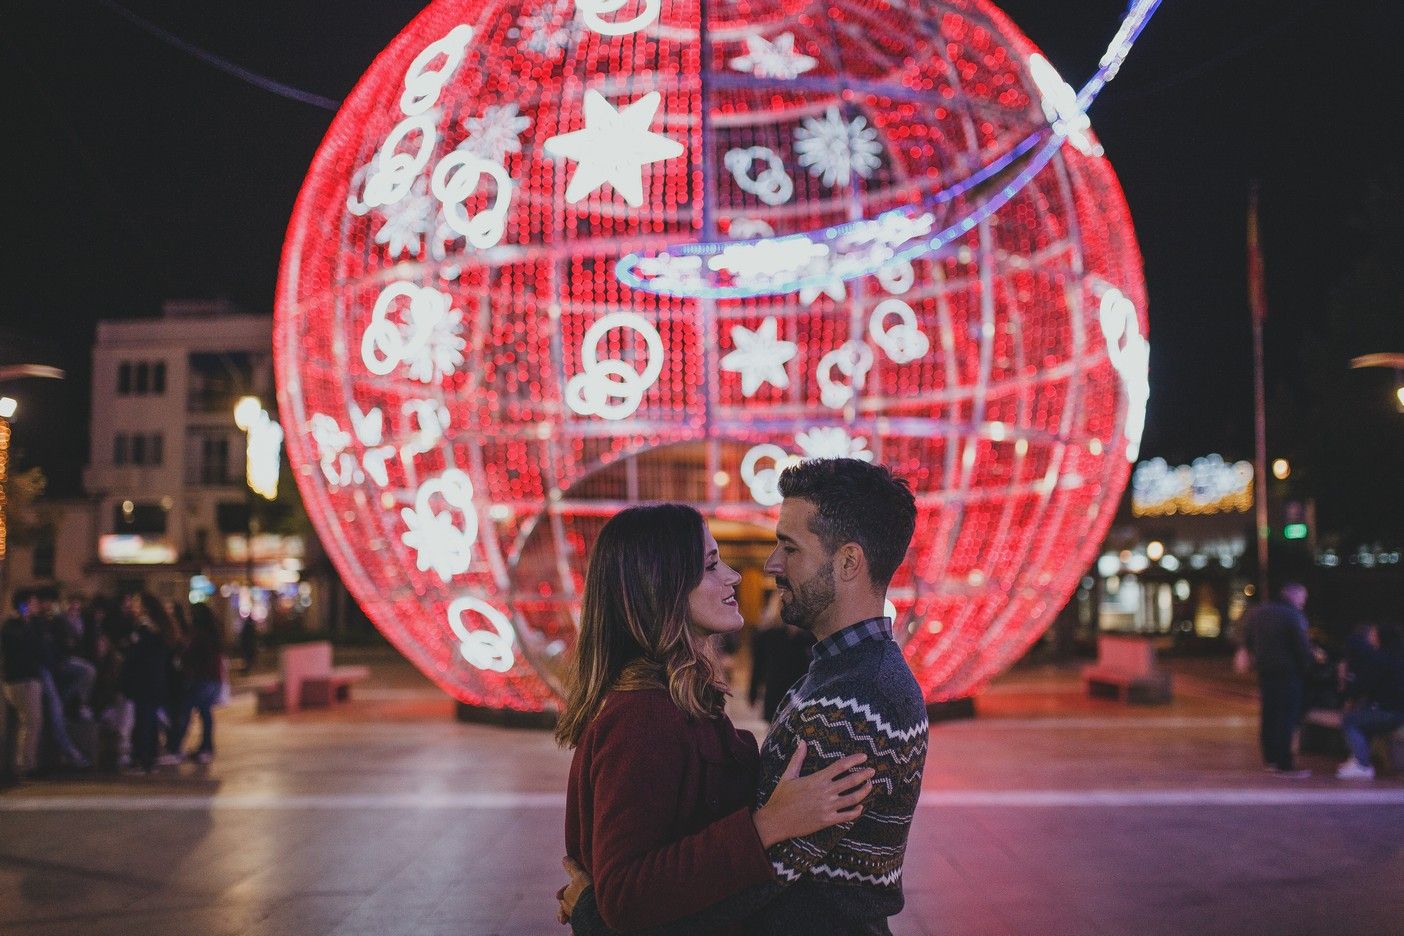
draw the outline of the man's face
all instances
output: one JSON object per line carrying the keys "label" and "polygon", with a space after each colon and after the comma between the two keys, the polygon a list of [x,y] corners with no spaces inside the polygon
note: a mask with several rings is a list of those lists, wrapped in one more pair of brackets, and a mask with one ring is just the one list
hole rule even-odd
{"label": "man's face", "polygon": [[1308,594],[1306,588],[1301,586],[1290,586],[1283,590],[1282,596],[1290,604],[1300,610],[1304,610],[1307,603]]}
{"label": "man's face", "polygon": [[835,600],[834,555],[828,552],[819,536],[812,532],[810,523],[817,509],[811,502],[801,499],[789,499],[783,502],[777,527],[777,544],[765,565],[765,571],[775,578],[781,601],[781,617],[784,623],[810,631]]}

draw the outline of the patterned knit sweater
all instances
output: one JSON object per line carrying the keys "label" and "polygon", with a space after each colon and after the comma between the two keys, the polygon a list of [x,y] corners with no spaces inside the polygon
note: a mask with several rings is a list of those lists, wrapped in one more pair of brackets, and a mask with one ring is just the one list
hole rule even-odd
{"label": "patterned knit sweater", "polygon": [[[903,909],[902,869],[909,829],[917,804],[928,743],[928,725],[922,693],[892,636],[890,619],[876,618],[850,626],[815,645],[809,672],[788,692],[761,749],[761,771],[756,806],[764,805],[772,793],[801,738],[808,748],[801,774],[809,774],[851,753],[868,754],[866,766],[875,769],[874,787],[858,820],[831,827],[806,837],[782,842],[767,850],[777,877],[774,883],[753,887],[688,917],[638,933],[650,936],[707,936],[725,924],[744,920],[747,932],[759,936],[889,935],[887,919]],[[586,891],[571,920],[576,936],[609,933],[599,919],[592,892]]]}
{"label": "patterned knit sweater", "polygon": [[757,806],[768,800],[799,740],[808,744],[804,775],[819,769],[851,753],[867,753],[867,767],[875,768],[874,787],[858,820],[775,845],[768,851],[778,880],[790,885],[760,910],[758,932],[770,934],[824,933],[887,934],[887,918],[903,909],[902,869],[909,829],[917,805],[928,744],[928,721],[921,691],[892,635],[890,619],[876,618],[850,626],[815,645],[810,671],[787,695],[764,742]]}

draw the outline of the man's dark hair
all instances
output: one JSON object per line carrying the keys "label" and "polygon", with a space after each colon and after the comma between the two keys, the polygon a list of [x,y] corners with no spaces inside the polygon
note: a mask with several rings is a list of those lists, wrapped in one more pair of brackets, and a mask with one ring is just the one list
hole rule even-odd
{"label": "man's dark hair", "polygon": [[59,593],[58,589],[52,586],[42,586],[34,589],[34,598],[40,601],[55,603],[59,602]]}
{"label": "man's dark hair", "polygon": [[887,467],[847,458],[808,460],[787,468],[781,475],[779,489],[783,497],[803,499],[815,505],[816,512],[810,527],[832,554],[846,543],[857,543],[864,551],[873,585],[885,589],[904,559],[915,529],[916,504],[908,482],[895,476]]}

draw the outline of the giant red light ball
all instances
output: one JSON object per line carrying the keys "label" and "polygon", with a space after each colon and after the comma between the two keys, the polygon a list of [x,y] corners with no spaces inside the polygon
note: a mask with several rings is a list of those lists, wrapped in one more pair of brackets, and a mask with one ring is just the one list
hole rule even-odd
{"label": "giant red light ball", "polygon": [[791,458],[842,454],[882,461],[913,483],[921,510],[913,549],[890,592],[906,654],[930,702],[972,693],[1038,638],[1082,575],[1116,508],[1139,437],[1145,399],[1145,290],[1131,221],[1116,178],[1090,131],[1070,126],[1058,155],[999,210],[941,249],[864,276],[785,291],[750,254],[755,295],[694,299],[629,289],[615,272],[618,258],[689,244],[813,232],[920,203],[990,165],[1055,119],[1058,77],[1010,21],[986,0],[551,0],[515,3],[438,0],[382,52],[342,107],[314,160],[294,212],[282,260],[275,333],[279,405],[297,481],[321,539],[355,598],[396,647],[455,698],[484,707],[536,711],[555,705],[590,546],[603,520],[627,503],[686,499],[714,518],[772,529],[777,471]]}

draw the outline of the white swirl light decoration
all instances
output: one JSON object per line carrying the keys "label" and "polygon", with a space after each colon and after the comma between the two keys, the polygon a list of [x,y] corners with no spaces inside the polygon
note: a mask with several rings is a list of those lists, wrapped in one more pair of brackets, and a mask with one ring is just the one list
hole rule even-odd
{"label": "white swirl light decoration", "polygon": [[[565,400],[570,409],[581,415],[598,417],[608,420],[620,420],[629,417],[638,409],[646,392],[660,377],[665,357],[663,342],[654,326],[635,312],[613,312],[597,320],[585,333],[582,343],[582,372],[571,378],[566,387]],[[633,330],[643,337],[647,350],[647,362],[641,374],[625,361],[598,358],[599,344],[610,331],[617,328]]]}
{"label": "white swirl light decoration", "polygon": [[633,17],[623,20],[605,19],[617,13],[632,0],[576,0],[577,15],[587,28],[601,35],[616,37],[637,32],[656,22],[662,9],[662,0],[643,0],[643,9]]}
{"label": "white swirl light decoration", "polygon": [[[842,409],[854,399],[858,390],[862,388],[874,361],[873,351],[860,341],[850,341],[824,355],[819,362],[816,377],[821,390],[821,401],[825,406],[835,409]],[[833,378],[835,370],[851,380],[846,384]]]}
{"label": "white swirl light decoration", "polygon": [[[443,204],[445,221],[453,230],[467,239],[475,248],[488,249],[501,241],[504,232],[513,190],[512,180],[501,165],[459,149],[445,156],[434,168],[431,181],[431,191]],[[492,206],[470,216],[463,204],[475,191],[480,180],[484,175],[496,182],[496,192]]]}
{"label": "white swirl light decoration", "polygon": [[[403,365],[412,379],[425,383],[431,383],[452,373],[463,362],[462,313],[451,308],[452,297],[431,287],[422,287],[407,281],[396,281],[382,289],[372,310],[371,320],[362,336],[361,359],[367,370],[378,376],[388,375]],[[389,316],[401,307],[404,325],[397,325]],[[399,304],[403,299],[408,301],[407,308]]]}
{"label": "white swirl light decoration", "polygon": [[[796,460],[780,446],[766,443],[752,447],[742,459],[739,470],[742,480],[747,486],[754,501],[761,506],[769,507],[780,504],[783,498],[779,490],[780,473]],[[759,466],[767,460],[770,464],[764,468]]]}
{"label": "white swirl light decoration", "polygon": [[[459,651],[464,660],[481,670],[506,674],[515,664],[513,649],[515,631],[508,619],[501,611],[476,596],[463,596],[454,600],[447,608],[448,625],[459,642]],[[470,629],[464,625],[464,615],[470,613],[483,619],[491,626],[491,630]]]}
{"label": "white swirl light decoration", "polygon": [[[433,570],[445,583],[456,575],[467,571],[471,564],[473,547],[478,538],[479,522],[473,502],[474,488],[468,476],[458,469],[447,469],[439,477],[426,480],[416,492],[414,508],[402,508],[401,515],[408,529],[402,536],[402,541],[417,553],[417,566],[421,571]],[[436,511],[431,501],[437,496],[448,506],[448,510]]]}
{"label": "white swirl light decoration", "polygon": [[1149,342],[1141,333],[1135,304],[1118,289],[1112,287],[1104,293],[1100,306],[1100,320],[1109,359],[1121,378],[1127,397],[1124,433],[1126,440],[1126,459],[1134,463],[1138,456],[1146,418],[1146,409],[1150,393],[1149,380]]}
{"label": "white swirl light decoration", "polygon": [[[873,310],[869,325],[869,333],[872,339],[884,352],[892,362],[900,365],[919,360],[928,353],[930,345],[928,337],[921,331],[914,310],[902,299],[890,298],[879,303]],[[894,314],[900,319],[899,323],[889,328],[886,324],[887,319]]]}
{"label": "white swirl light decoration", "polygon": [[[794,191],[793,181],[785,169],[783,161],[771,148],[757,146],[729,150],[724,157],[724,163],[741,189],[755,195],[765,204],[775,206],[783,204],[792,198]],[[766,165],[760,172],[752,175],[752,167],[758,160]]]}

